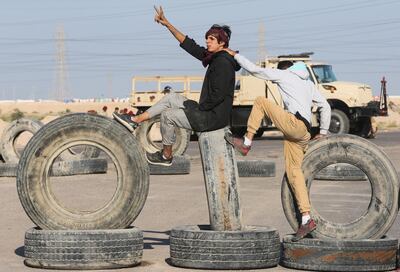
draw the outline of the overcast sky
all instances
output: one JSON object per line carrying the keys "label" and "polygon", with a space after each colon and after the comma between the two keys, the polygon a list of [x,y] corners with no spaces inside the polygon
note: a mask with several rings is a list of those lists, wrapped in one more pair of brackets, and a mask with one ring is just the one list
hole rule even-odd
{"label": "overcast sky", "polygon": [[257,61],[260,49],[260,29],[264,27],[264,42],[267,54],[271,56],[309,51],[315,52],[313,59],[332,64],[339,80],[359,82],[371,85],[375,94],[379,94],[381,77],[386,76],[389,95],[400,95],[400,0],[357,0],[351,1],[339,0],[333,1],[307,0],[303,1],[287,0],[274,1],[260,0],[247,1],[233,0],[226,1],[192,0],[182,0],[153,2],[142,0],[36,0],[2,1],[0,15],[0,99],[44,99],[54,97],[57,86],[57,30],[63,29],[65,34],[65,68],[67,97],[83,98],[98,97],[128,97],[131,87],[131,78],[135,75],[204,75],[205,70],[200,63],[183,51],[165,28],[155,23],[153,4],[162,5],[169,20],[182,32],[193,38],[200,44],[204,45],[204,33],[213,23],[222,23],[230,25],[232,29],[231,48],[236,49],[253,61]]}

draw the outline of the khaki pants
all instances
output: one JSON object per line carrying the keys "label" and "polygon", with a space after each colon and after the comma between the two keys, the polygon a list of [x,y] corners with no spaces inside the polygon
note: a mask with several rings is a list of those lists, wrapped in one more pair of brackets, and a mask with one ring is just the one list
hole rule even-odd
{"label": "khaki pants", "polygon": [[290,187],[294,193],[300,213],[309,212],[310,210],[310,203],[303,173],[301,167],[306,149],[311,136],[303,122],[299,120],[292,114],[284,110],[279,106],[271,102],[264,97],[257,97],[248,120],[248,126],[247,131],[251,133],[255,134],[259,127],[265,114],[284,135],[284,148],[285,168]]}

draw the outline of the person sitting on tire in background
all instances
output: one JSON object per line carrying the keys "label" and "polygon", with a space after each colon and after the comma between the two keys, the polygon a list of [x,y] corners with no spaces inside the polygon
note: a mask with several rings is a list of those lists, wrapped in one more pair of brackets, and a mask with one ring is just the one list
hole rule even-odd
{"label": "person sitting on tire in background", "polygon": [[186,36],[176,29],[165,17],[162,7],[156,10],[155,21],[160,24],[166,27],[179,42],[181,47],[194,57],[202,61],[203,66],[208,67],[203,83],[199,103],[178,94],[172,93],[166,95],[158,102],[143,113],[133,117],[114,113],[114,118],[126,126],[132,131],[142,122],[161,114],[161,131],[163,147],[162,151],[154,153],[146,153],[146,157],[149,163],[168,166],[172,164],[172,146],[175,141],[175,127],[183,128],[200,132],[216,130],[228,126],[232,109],[235,79],[235,72],[241,68],[231,55],[223,49],[228,47],[231,34],[231,29],[227,26],[214,25],[206,32],[205,36],[207,49],[196,44],[195,41]]}
{"label": "person sitting on tire in background", "polygon": [[258,129],[263,118],[266,115],[284,135],[284,147],[285,169],[289,184],[294,194],[298,208],[302,215],[302,221],[296,234],[293,240],[298,241],[314,230],[316,225],[310,214],[310,202],[304,176],[301,168],[305,152],[311,137],[310,131],[311,109],[314,103],[318,106],[320,113],[320,133],[314,137],[319,138],[327,134],[329,128],[331,112],[330,106],[311,80],[308,80],[309,74],[304,62],[299,62],[283,61],[278,64],[278,69],[266,68],[262,68],[257,66],[244,57],[229,49],[224,49],[232,55],[239,64],[253,76],[276,83],[279,91],[282,97],[285,109],[278,105],[270,101],[265,97],[257,97],[252,108],[248,121],[247,128],[247,132],[244,138],[237,138],[230,135],[226,135],[226,139],[237,150],[244,156],[250,151],[252,140]]}

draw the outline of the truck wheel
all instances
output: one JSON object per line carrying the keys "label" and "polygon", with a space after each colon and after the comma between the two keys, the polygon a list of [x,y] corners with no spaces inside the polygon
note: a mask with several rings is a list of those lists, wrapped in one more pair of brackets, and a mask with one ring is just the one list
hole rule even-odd
{"label": "truck wheel", "polygon": [[331,120],[329,129],[330,133],[335,134],[345,134],[349,133],[350,127],[350,123],[349,119],[346,114],[342,111],[337,109],[333,109],[331,112]]}
{"label": "truck wheel", "polygon": [[[162,144],[157,142],[152,139],[150,131],[155,125],[160,123],[160,117],[158,116],[151,119],[141,123],[139,127],[134,132],[137,139],[144,149],[146,151],[150,153],[154,153],[162,149]],[[188,144],[190,140],[190,131],[183,128],[175,128],[176,141],[172,147],[172,151],[173,155],[183,155],[187,148]]]}
{"label": "truck wheel", "polygon": [[43,125],[41,122],[24,118],[21,118],[10,123],[8,127],[5,128],[2,134],[1,139],[0,148],[0,152],[5,162],[10,163],[18,163],[20,155],[16,148],[15,143],[16,145],[16,139],[24,132],[29,132],[35,134]]}
{"label": "truck wheel", "polygon": [[170,263],[175,266],[180,267],[202,269],[251,269],[273,267],[278,265],[280,257],[280,240],[278,232],[274,229],[269,227],[249,226],[240,231],[216,231],[210,230],[210,226],[199,225],[201,226],[183,226],[172,229],[170,235]]}
{"label": "truck wheel", "polygon": [[288,235],[283,238],[283,251],[281,263],[285,267],[304,270],[325,271],[389,271],[396,268],[396,253],[398,240],[388,238],[373,240],[330,240],[310,239],[306,238],[296,242],[292,242],[293,235]]}
{"label": "truck wheel", "polygon": [[[139,214],[145,202],[149,187],[149,170],[143,150],[133,135],[122,126],[110,119],[102,116],[79,113],[61,117],[46,125],[33,136],[26,147],[19,162],[17,174],[17,189],[20,201],[26,213],[35,224],[43,229],[105,229],[124,228],[130,225]],[[108,155],[116,170],[116,185],[112,198],[103,206],[93,211],[78,211],[74,209],[67,209],[55,196],[50,185],[49,174],[49,169],[61,152],[76,145],[90,145],[100,149]]]}
{"label": "truck wheel", "polygon": [[[353,135],[344,134],[342,135],[333,135],[318,140],[311,143],[303,161],[302,168],[306,181],[309,192],[316,175],[323,169],[331,164],[340,163],[346,163],[356,166],[363,171],[368,178],[371,186],[371,196],[369,205],[364,214],[351,222],[341,223],[332,222],[322,217],[316,209],[317,207],[311,207],[312,216],[317,224],[317,228],[312,234],[316,238],[345,239],[376,239],[381,237],[387,232],[394,222],[398,212],[399,206],[399,181],[397,173],[393,165],[385,153],[379,149],[376,145],[367,140]],[[283,179],[281,195],[282,203],[285,214],[290,224],[295,231],[298,227],[298,222],[297,218],[300,218],[296,203],[287,183],[286,174]]]}
{"label": "truck wheel", "polygon": [[32,267],[38,268],[72,270],[77,269],[81,270],[92,269],[105,269],[131,267],[137,265],[141,262],[143,253],[143,234],[139,229],[135,228],[108,230],[42,230],[35,228],[26,231],[24,243],[25,265]]}

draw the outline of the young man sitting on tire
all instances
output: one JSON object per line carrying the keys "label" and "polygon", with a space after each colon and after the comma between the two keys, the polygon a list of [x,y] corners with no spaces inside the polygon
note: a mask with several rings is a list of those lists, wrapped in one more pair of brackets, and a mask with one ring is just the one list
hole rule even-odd
{"label": "young man sitting on tire", "polygon": [[226,140],[233,145],[235,149],[244,156],[250,151],[252,140],[259,127],[262,120],[266,115],[284,135],[284,148],[285,168],[289,183],[296,199],[297,205],[302,215],[302,221],[294,238],[296,242],[313,231],[316,227],[314,220],[310,216],[310,202],[304,176],[301,168],[305,152],[309,141],[311,137],[310,132],[311,109],[314,102],[319,107],[321,116],[320,133],[314,138],[319,138],[327,134],[329,127],[331,110],[328,103],[312,82],[308,80],[309,74],[304,62],[299,62],[293,63],[289,61],[283,61],[278,64],[278,69],[264,68],[257,66],[244,57],[229,49],[224,49],[232,55],[239,64],[253,76],[266,80],[270,80],[276,83],[281,94],[285,107],[285,109],[263,97],[256,98],[249,117],[247,127],[247,132],[244,138],[237,138],[230,135],[226,136]]}
{"label": "young man sitting on tire", "polygon": [[172,146],[175,141],[175,127],[179,127],[200,132],[216,130],[228,126],[232,109],[235,78],[235,71],[239,71],[240,67],[231,55],[222,49],[228,48],[231,32],[228,26],[213,25],[205,34],[206,43],[207,49],[196,44],[195,41],[186,36],[176,29],[166,18],[161,7],[156,10],[155,21],[166,27],[179,42],[181,47],[194,57],[202,61],[204,67],[208,66],[202,88],[199,103],[188,99],[182,95],[171,93],[166,95],[158,102],[143,113],[134,117],[113,113],[114,118],[123,124],[132,131],[142,122],[161,114],[161,130],[163,150],[155,153],[146,153],[146,157],[149,163],[168,166],[172,164]]}

